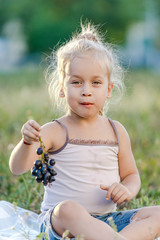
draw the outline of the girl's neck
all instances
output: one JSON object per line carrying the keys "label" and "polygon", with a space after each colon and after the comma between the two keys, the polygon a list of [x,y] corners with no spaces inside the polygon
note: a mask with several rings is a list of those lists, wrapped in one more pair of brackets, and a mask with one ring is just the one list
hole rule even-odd
{"label": "girl's neck", "polygon": [[72,139],[81,139],[90,140],[88,139],[97,140],[103,140],[105,141],[109,139],[114,140],[112,141],[116,140],[115,138],[115,133],[114,135],[113,130],[109,122],[105,117],[98,115],[97,116],[97,117],[91,120],[82,118],[73,118],[72,116],[68,115],[65,116],[59,119],[67,128],[69,133],[69,138]]}
{"label": "girl's neck", "polygon": [[86,125],[86,128],[89,124],[89,126],[94,125],[95,125],[100,121],[101,121],[103,117],[98,114],[91,118],[84,118],[76,115],[72,113],[68,113],[66,116],[66,117],[70,123],[78,124],[79,125],[85,127]]}

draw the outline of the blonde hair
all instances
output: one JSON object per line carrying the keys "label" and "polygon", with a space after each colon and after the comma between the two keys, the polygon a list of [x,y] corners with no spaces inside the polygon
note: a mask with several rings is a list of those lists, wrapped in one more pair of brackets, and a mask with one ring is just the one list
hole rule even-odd
{"label": "blonde hair", "polygon": [[[50,63],[48,68],[46,72],[46,79],[49,85],[48,88],[50,97],[53,103],[55,112],[55,107],[57,107],[57,110],[63,111],[67,111],[67,103],[65,99],[59,97],[60,90],[64,87],[65,71],[66,64],[72,61],[76,57],[87,53],[91,51],[94,55],[100,61],[104,64],[108,71],[107,70],[108,75],[107,76],[109,82],[114,84],[114,89],[118,90],[120,97],[123,93],[124,86],[123,81],[123,72],[122,68],[119,63],[117,56],[113,51],[111,44],[104,42],[103,38],[100,34],[97,27],[96,27],[90,23],[83,25],[81,22],[81,29],[80,33],[76,33],[70,40],[62,45],[57,51],[53,51],[50,59]],[[105,105],[103,110],[106,111],[108,104],[108,100],[106,105]],[[100,114],[103,114],[102,111],[100,111]],[[117,91],[116,94],[117,96]]]}

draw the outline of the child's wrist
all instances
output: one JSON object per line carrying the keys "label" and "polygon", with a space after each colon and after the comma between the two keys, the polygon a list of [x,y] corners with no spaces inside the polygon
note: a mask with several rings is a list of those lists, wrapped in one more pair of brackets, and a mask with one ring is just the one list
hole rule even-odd
{"label": "child's wrist", "polygon": [[26,142],[23,138],[22,140],[23,144],[27,145],[31,145],[31,143]]}

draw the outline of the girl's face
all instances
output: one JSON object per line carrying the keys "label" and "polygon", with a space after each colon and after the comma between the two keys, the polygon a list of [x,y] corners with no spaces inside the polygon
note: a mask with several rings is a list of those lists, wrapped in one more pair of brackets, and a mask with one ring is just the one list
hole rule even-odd
{"label": "girl's face", "polygon": [[107,76],[108,74],[106,69],[100,65],[98,60],[94,56],[94,55],[90,53],[79,57],[75,57],[66,67],[65,72],[66,72],[66,76],[65,80],[64,87],[61,91],[60,96],[65,96],[69,107],[69,111],[72,116],[83,118],[92,118],[98,115],[100,110],[102,109],[107,98],[110,98],[113,85],[109,83]]}

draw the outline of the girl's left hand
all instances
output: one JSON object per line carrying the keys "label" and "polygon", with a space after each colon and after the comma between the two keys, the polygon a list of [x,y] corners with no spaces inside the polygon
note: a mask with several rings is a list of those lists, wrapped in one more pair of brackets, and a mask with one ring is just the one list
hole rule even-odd
{"label": "girl's left hand", "polygon": [[120,204],[125,201],[129,201],[131,198],[131,194],[127,187],[126,188],[123,184],[119,183],[113,183],[112,185],[108,187],[109,186],[103,185],[101,183],[100,187],[103,191],[104,190],[108,191],[106,195],[106,200],[112,199],[111,200],[115,203]]}

